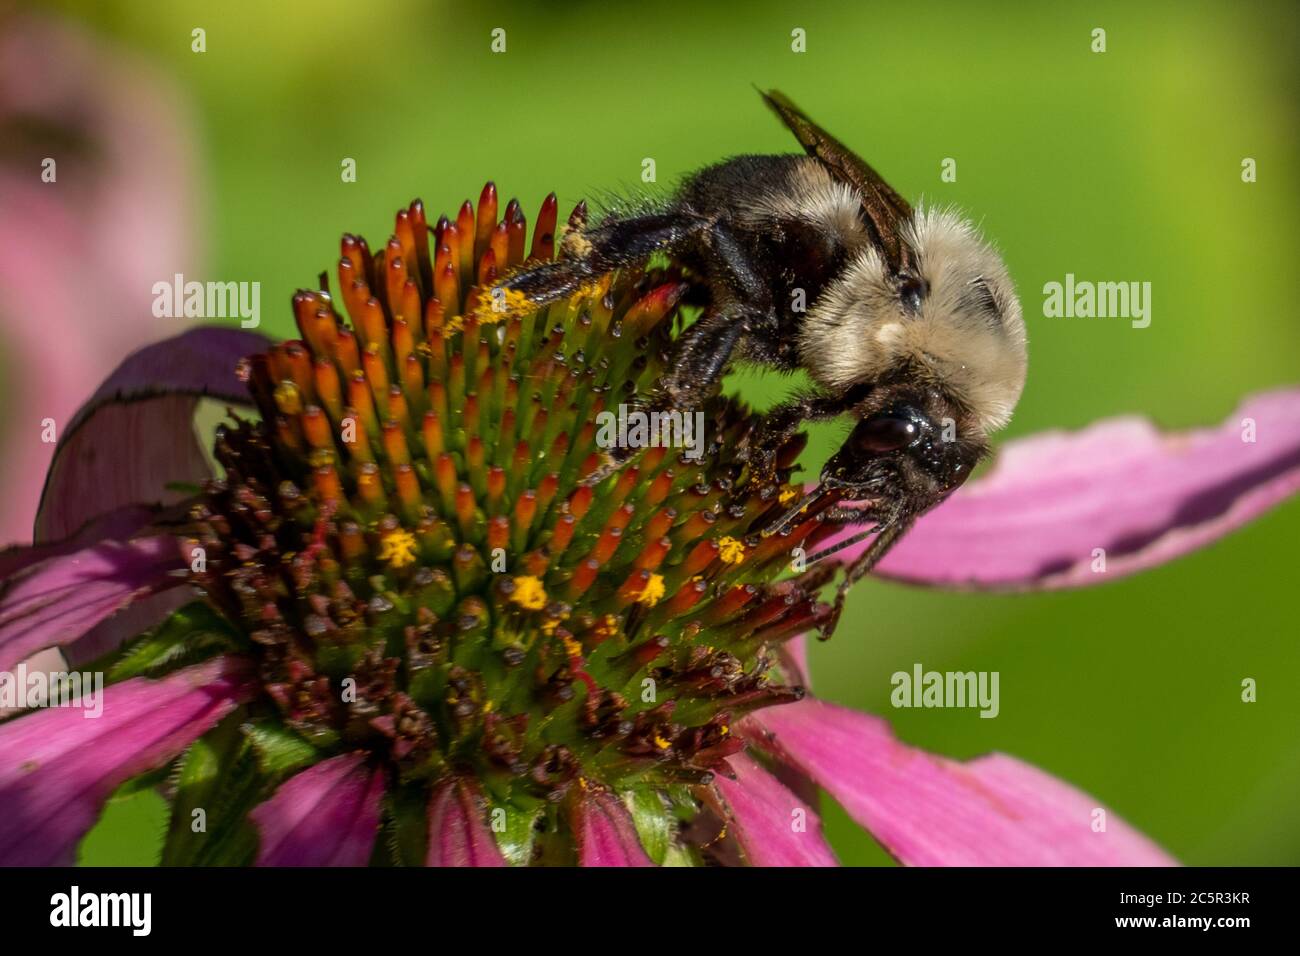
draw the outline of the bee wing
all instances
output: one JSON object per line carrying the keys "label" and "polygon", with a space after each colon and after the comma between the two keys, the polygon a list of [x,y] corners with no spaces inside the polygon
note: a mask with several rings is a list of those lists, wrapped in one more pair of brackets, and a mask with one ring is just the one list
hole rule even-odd
{"label": "bee wing", "polygon": [[821,161],[836,178],[854,187],[861,196],[867,223],[879,248],[887,261],[897,270],[906,265],[907,250],[900,237],[900,229],[912,216],[911,207],[871,166],[814,122],[787,97],[777,90],[760,91],[765,101],[803,146],[807,153]]}

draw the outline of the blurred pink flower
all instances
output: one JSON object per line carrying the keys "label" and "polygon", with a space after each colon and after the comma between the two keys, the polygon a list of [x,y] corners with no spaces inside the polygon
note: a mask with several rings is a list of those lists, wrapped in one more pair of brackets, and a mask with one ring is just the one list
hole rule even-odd
{"label": "blurred pink flower", "polygon": [[[0,436],[0,455],[7,464],[0,474],[0,545],[33,540],[33,517],[55,445],[42,442],[42,420],[52,418],[61,437],[75,411],[124,355],[146,342],[176,332],[179,320],[152,316],[153,283],[193,270],[197,261],[195,152],[179,98],[153,75],[71,23],[29,14],[0,13],[0,220],[0,318],[4,358],[1,380],[8,410]],[[43,161],[54,159],[55,182],[42,181]]]}

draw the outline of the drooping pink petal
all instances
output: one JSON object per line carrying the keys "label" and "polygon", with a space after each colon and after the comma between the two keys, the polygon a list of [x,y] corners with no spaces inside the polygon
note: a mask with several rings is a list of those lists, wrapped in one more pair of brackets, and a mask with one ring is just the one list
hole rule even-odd
{"label": "drooping pink petal", "polygon": [[70,554],[59,555],[25,568],[0,582],[0,670],[4,670],[36,651],[73,642],[138,598],[184,584],[183,580],[168,573],[181,566],[181,556],[175,540],[167,535],[126,542],[102,541]]}
{"label": "drooping pink petal", "polygon": [[720,774],[715,779],[714,786],[721,795],[729,811],[732,827],[749,863],[756,866],[837,866],[837,860],[823,837],[820,819],[815,810],[803,801],[748,755],[741,753],[727,758],[736,775],[736,780],[731,780]]}
{"label": "drooping pink petal", "polygon": [[363,751],[329,758],[294,776],[280,786],[273,796],[249,813],[262,839],[257,858],[258,866],[363,866],[369,861],[379,826],[385,780],[382,768],[370,766]]}
{"label": "drooping pink petal", "polygon": [[[193,588],[178,586],[133,599],[129,605],[96,624],[82,636],[62,645],[62,658],[74,666],[90,661],[119,646],[127,639],[157,625],[175,610],[195,597]],[[67,555],[104,541],[125,541],[137,535],[159,515],[154,509],[143,506],[127,506],[88,523],[76,534],[53,543],[13,547],[0,552],[0,605],[2,605],[5,585],[19,571],[58,556]]]}
{"label": "drooping pink petal", "polygon": [[641,844],[630,813],[621,801],[610,792],[601,790],[588,790],[575,802],[571,814],[571,823],[578,851],[580,865],[587,867],[637,867],[653,865]]}
{"label": "drooping pink petal", "polygon": [[[777,659],[787,670],[788,675],[785,682],[811,689],[811,675],[808,658],[808,635],[800,634],[779,646]],[[798,769],[776,761],[770,771],[783,786],[809,805],[813,805],[817,802],[818,789],[816,783]]]}
{"label": "drooping pink petal", "polygon": [[106,798],[127,779],[165,764],[237,706],[250,691],[248,663],[238,658],[220,658],[176,672],[158,681],[139,677],[104,689],[100,717],[88,717],[94,708],[61,707],[30,712],[0,725],[0,865],[70,865],[79,840],[94,823]]}
{"label": "drooping pink petal", "polygon": [[[880,576],[941,586],[1004,589],[1071,587],[1105,582],[1173,559],[1205,545],[1252,520],[1300,489],[1300,389],[1267,393],[1248,400],[1218,428],[1163,435],[1142,419],[1126,418],[1100,422],[1076,433],[1048,433],[1005,444],[991,473],[961,489],[917,523],[876,567]],[[847,561],[861,552],[865,543],[840,552]]]}
{"label": "drooping pink petal", "polygon": [[161,624],[176,611],[197,599],[202,593],[192,586],[184,583],[135,598],[129,605],[101,621],[80,637],[62,646],[61,651],[69,665],[76,667],[96,660],[128,643],[132,639]]}
{"label": "drooping pink petal", "polygon": [[484,819],[482,801],[471,783],[465,780],[445,782],[434,791],[429,804],[427,865],[435,867],[501,867],[507,865]]}
{"label": "drooping pink petal", "polygon": [[907,865],[998,866],[1140,866],[1177,865],[1168,854],[1087,795],[1044,772],[1005,755],[994,754],[961,763],[906,746],[893,737],[885,720],[809,698],[797,703],[768,708],[745,721],[745,731],[756,744],[812,776],[895,857]]}
{"label": "drooping pink petal", "polygon": [[127,357],[64,428],[49,472],[36,522],[35,536],[39,542],[73,534],[88,521],[127,505],[175,502],[185,494],[166,488],[172,482],[195,483],[210,473],[192,422],[198,397],[208,396],[243,405],[252,401],[236,370],[241,358],[266,349],[268,340],[257,334],[230,328],[207,327],[194,329],[146,347]]}
{"label": "drooping pink petal", "polygon": [[[99,381],[133,348],[176,331],[185,320],[151,314],[152,284],[180,273],[194,276],[200,259],[194,226],[203,190],[195,188],[197,154],[179,91],[66,17],[45,17],[30,11],[6,10],[0,43],[0,226],[0,344],[7,361],[7,411],[0,425],[0,501],[0,545],[32,540],[32,522],[54,446],[42,442],[42,419],[52,418],[61,429]],[[56,159],[57,169],[45,170],[44,159]],[[44,181],[42,172],[56,173],[55,181]]]}
{"label": "drooping pink petal", "polygon": [[154,518],[156,510],[143,506],[128,506],[109,513],[85,525],[76,533],[60,540],[34,545],[16,545],[0,550],[0,582],[23,569],[51,558],[81,550],[103,540],[123,541],[133,537]]}

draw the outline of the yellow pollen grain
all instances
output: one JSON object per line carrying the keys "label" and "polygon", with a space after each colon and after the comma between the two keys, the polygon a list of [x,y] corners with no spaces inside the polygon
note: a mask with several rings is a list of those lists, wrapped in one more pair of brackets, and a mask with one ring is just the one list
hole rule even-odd
{"label": "yellow pollen grain", "polygon": [[664,750],[668,749],[671,745],[669,741],[657,734],[653,738],[654,743],[659,749]]}
{"label": "yellow pollen grain", "polygon": [[474,310],[474,317],[482,324],[490,324],[525,315],[534,307],[525,294],[517,290],[502,288],[498,286],[480,298]]}
{"label": "yellow pollen grain", "polygon": [[603,297],[605,290],[603,286],[598,282],[590,282],[580,286],[574,293],[573,297],[577,299],[591,299]]}
{"label": "yellow pollen grain", "polygon": [[581,643],[575,638],[571,636],[565,636],[562,638],[567,654],[571,657],[581,657],[583,650]]}
{"label": "yellow pollen grain", "polygon": [[608,639],[616,634],[618,630],[619,624],[618,618],[612,614],[606,614],[593,629],[594,635],[597,639],[602,640]]}
{"label": "yellow pollen grain", "polygon": [[544,618],[540,626],[541,631],[547,636],[553,635],[561,622],[567,620],[570,616],[566,611],[557,617],[553,617],[549,616]]}
{"label": "yellow pollen grain", "polygon": [[779,503],[783,505],[787,504],[796,499],[799,493],[795,487],[791,486],[786,486],[780,493],[778,497]]}
{"label": "yellow pollen grain", "polygon": [[388,562],[391,567],[400,568],[412,563],[416,560],[415,552],[417,544],[415,536],[410,532],[403,529],[390,532],[383,536],[381,540],[381,548],[378,556],[380,560]]}
{"label": "yellow pollen grain", "polygon": [[283,381],[274,389],[274,399],[279,410],[287,416],[299,415],[302,411],[301,397],[296,387],[291,382]]}
{"label": "yellow pollen grain", "polygon": [[589,254],[592,248],[590,241],[585,238],[579,229],[566,229],[560,241],[561,248],[566,255],[579,258]]}
{"label": "yellow pollen grain", "polygon": [[547,595],[541,581],[536,577],[528,575],[514,577],[515,591],[510,595],[510,600],[524,609],[531,611],[541,610],[546,605]]}
{"label": "yellow pollen grain", "polygon": [[745,545],[735,537],[725,536],[718,540],[719,550],[719,556],[724,563],[731,564],[737,564],[743,561],[745,553]]}
{"label": "yellow pollen grain", "polygon": [[335,454],[332,449],[313,449],[307,456],[308,463],[315,468],[334,464]]}
{"label": "yellow pollen grain", "polygon": [[644,606],[651,607],[658,603],[665,594],[665,587],[662,575],[652,573],[645,585],[636,597],[636,601]]}

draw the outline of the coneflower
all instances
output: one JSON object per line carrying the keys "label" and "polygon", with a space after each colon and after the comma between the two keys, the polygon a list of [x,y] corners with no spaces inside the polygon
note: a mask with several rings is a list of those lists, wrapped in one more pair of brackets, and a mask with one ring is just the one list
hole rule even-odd
{"label": "coneflower", "polygon": [[[717,395],[705,404],[702,454],[652,444],[611,470],[599,417],[650,392],[681,322],[690,276],[670,260],[609,275],[562,302],[537,310],[492,288],[506,272],[556,255],[557,201],[546,198],[530,238],[518,202],[501,210],[491,183],[478,201],[430,227],[419,201],[398,212],[394,234],[381,250],[345,235],[333,297],[327,279],[292,299],[301,338],[248,354],[236,366],[260,418],[234,412],[216,434],[215,457],[224,470],[169,509],[135,489],[91,489],[56,458],[42,527],[62,529],[62,540],[0,555],[0,669],[54,645],[81,659],[113,646],[91,669],[109,675],[101,720],[64,708],[23,713],[0,726],[0,862],[66,862],[109,794],[128,781],[162,786],[173,806],[162,862],[180,864],[833,864],[819,827],[814,782],[826,788],[897,857],[908,863],[1166,863],[1170,857],[1117,819],[1096,830],[1093,798],[1000,754],[961,764],[904,747],[880,720],[807,698],[800,640],[829,617],[817,591],[836,573],[833,561],[801,562],[842,534],[814,508],[780,534],[761,535],[802,491],[790,480],[803,439],[780,449],[775,483],[751,483],[736,453],[755,420],[743,403]],[[189,393],[237,397],[229,375],[256,337],[203,329],[133,356],[64,434],[65,448],[84,438],[106,401],[148,402],[158,376]],[[1195,517],[1203,541],[1294,491],[1295,401],[1278,398],[1260,414],[1283,425],[1266,467],[1239,462],[1253,478],[1223,496],[1232,518]],[[123,628],[146,626],[121,610],[143,597],[162,624],[116,648]],[[1135,568],[1153,544],[1162,559],[1176,552],[1157,534],[1131,550]],[[921,522],[912,538],[944,533],[942,522]],[[1059,561],[1025,571],[1046,578],[1063,571]],[[1187,531],[1188,513],[1179,510],[1164,530]],[[1170,502],[1204,489],[1180,486]],[[1142,446],[1148,462],[1169,450]],[[1221,446],[1199,449],[1224,462]]]}
{"label": "coneflower", "polygon": [[[207,599],[238,627],[228,650],[254,661],[259,694],[238,719],[268,723],[311,744],[314,759],[346,760],[350,776],[379,775],[388,800],[386,858],[441,861],[445,845],[427,834],[426,813],[494,816],[514,861],[567,862],[588,851],[583,834],[625,814],[647,833],[677,831],[702,812],[690,788],[707,786],[743,746],[736,723],[758,708],[802,698],[799,678],[780,668],[779,647],[825,618],[815,593],[832,566],[789,576],[790,551],[822,531],[815,515],[785,535],[762,538],[757,532],[795,491],[788,487],[750,487],[732,457],[753,420],[743,405],[718,397],[704,409],[708,448],[695,458],[661,445],[640,449],[628,465],[592,487],[582,483],[606,461],[597,416],[649,389],[660,373],[685,283],[672,267],[619,273],[553,307],[532,310],[486,293],[498,275],[529,260],[553,257],[557,201],[548,196],[526,251],[524,216],[512,201],[498,219],[496,187],[489,183],[478,203],[428,229],[419,201],[398,213],[394,238],[373,253],[362,238],[344,236],[337,283],[351,323],[343,322],[327,290],[299,292],[293,302],[301,337],[251,359],[245,371],[263,418],[222,427],[215,448],[226,478],[208,484],[183,553]],[[709,852],[703,844],[676,848],[691,858]],[[788,472],[798,448],[781,453]]]}

